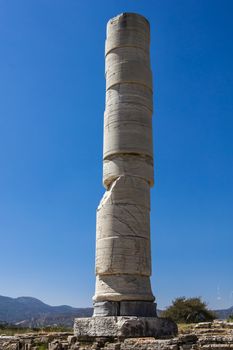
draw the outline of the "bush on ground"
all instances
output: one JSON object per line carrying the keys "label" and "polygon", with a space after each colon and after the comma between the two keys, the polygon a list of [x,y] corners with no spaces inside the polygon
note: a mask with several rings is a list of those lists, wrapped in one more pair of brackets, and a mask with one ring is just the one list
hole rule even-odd
{"label": "bush on ground", "polygon": [[211,321],[216,318],[215,313],[208,309],[206,303],[202,301],[200,297],[191,298],[179,297],[172,301],[172,305],[167,308],[166,310],[162,312],[162,317],[170,318],[174,321],[178,323],[195,323],[202,322]]}

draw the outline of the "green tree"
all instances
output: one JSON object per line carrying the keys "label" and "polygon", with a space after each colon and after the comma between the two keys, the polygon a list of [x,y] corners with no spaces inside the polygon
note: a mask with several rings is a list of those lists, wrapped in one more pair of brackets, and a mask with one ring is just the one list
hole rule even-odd
{"label": "green tree", "polygon": [[200,322],[211,321],[216,317],[214,313],[210,310],[208,310],[206,303],[202,301],[200,297],[191,298],[179,297],[172,301],[172,305],[168,307],[165,311],[162,312],[162,317],[170,318],[174,321],[178,323],[195,323]]}

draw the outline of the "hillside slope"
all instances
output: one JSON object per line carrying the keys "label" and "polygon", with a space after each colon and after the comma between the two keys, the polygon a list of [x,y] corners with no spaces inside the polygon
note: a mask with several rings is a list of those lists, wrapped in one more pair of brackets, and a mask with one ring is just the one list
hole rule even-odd
{"label": "hillside slope", "polygon": [[28,326],[33,327],[51,325],[59,325],[72,326],[75,317],[86,317],[91,316],[93,311],[92,308],[74,308],[66,305],[58,306],[50,306],[35,298],[29,297],[9,298],[11,297],[0,296],[0,321],[9,323],[14,324],[20,324],[24,326]]}
{"label": "hillside slope", "polygon": [[221,310],[215,310],[215,312],[217,315],[219,319],[226,319],[230,316],[233,315],[233,306],[227,309]]}
{"label": "hillside slope", "polygon": [[[75,317],[88,317],[92,316],[93,312],[93,308],[74,308],[66,305],[56,306],[52,306],[48,305],[37,299],[32,297],[23,297],[13,298],[2,296],[0,296],[0,322],[6,322],[12,324],[17,324],[22,326],[31,327],[52,326],[56,325],[60,325],[69,327],[73,327],[73,322]],[[231,308],[224,310],[217,310],[215,311],[219,319],[226,319],[233,314],[233,305]],[[162,310],[157,310],[159,316]]]}

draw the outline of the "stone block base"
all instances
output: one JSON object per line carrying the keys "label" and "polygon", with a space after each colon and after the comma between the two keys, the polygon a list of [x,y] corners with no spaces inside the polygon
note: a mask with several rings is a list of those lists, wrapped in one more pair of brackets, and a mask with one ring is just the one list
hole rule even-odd
{"label": "stone block base", "polygon": [[156,308],[156,303],[148,301],[118,301],[120,302],[112,301],[105,301],[103,302],[94,302],[94,312],[93,316],[103,317],[110,316],[127,316],[148,317],[157,317]]}
{"label": "stone block base", "polygon": [[91,338],[105,337],[110,338],[123,338],[146,337],[163,338],[167,338],[171,337],[176,336],[178,331],[177,326],[174,322],[168,319],[155,317],[145,317],[123,316],[114,317],[113,315],[109,317],[102,317],[80,318],[75,318],[74,329],[74,334],[78,339],[83,340],[87,340]]}

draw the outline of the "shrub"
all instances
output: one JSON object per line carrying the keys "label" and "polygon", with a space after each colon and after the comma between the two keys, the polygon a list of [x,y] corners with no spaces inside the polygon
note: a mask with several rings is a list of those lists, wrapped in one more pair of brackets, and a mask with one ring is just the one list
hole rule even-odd
{"label": "shrub", "polygon": [[47,350],[48,349],[47,344],[40,344],[38,350]]}
{"label": "shrub", "polygon": [[202,301],[200,297],[191,298],[179,297],[172,301],[172,305],[168,307],[165,311],[162,312],[161,316],[163,317],[170,318],[174,321],[180,323],[195,323],[200,322],[211,321],[216,318],[215,314],[211,311],[207,309],[206,303]]}

